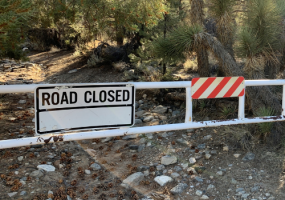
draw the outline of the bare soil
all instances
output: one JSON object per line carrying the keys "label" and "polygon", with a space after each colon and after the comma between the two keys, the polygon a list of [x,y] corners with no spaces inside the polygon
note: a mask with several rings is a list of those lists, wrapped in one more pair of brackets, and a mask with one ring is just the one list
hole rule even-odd
{"label": "bare soil", "polygon": [[[243,199],[236,190],[240,188],[244,188],[245,193],[251,194],[245,199],[269,199],[273,197],[277,200],[285,199],[284,178],[284,146],[274,146],[267,143],[257,142],[255,135],[249,139],[244,136],[247,131],[248,127],[240,125],[190,130],[176,131],[166,137],[162,137],[163,133],[154,133],[151,140],[144,134],[138,135],[136,139],[124,140],[120,137],[114,138],[104,144],[101,139],[67,142],[0,150],[0,199],[48,199],[48,191],[53,191],[53,199],[66,199],[68,195],[75,199],[137,199],[147,195],[155,199],[198,199],[202,198],[195,194],[198,189],[211,200]],[[102,66],[98,68],[90,68],[86,66],[86,57],[74,57],[72,51],[60,51],[49,53],[32,52],[30,56],[31,62],[43,64],[42,69],[25,69],[15,72],[3,72],[0,77],[0,82],[4,84],[22,84],[26,81],[37,83],[80,83],[119,82],[123,81],[123,75],[109,66]],[[34,102],[32,93],[26,94],[0,94],[0,140],[29,137],[33,135]],[[184,163],[188,163],[188,167],[178,172],[179,176],[172,182],[163,187],[159,186],[154,180],[156,171],[155,166],[160,164],[161,157],[168,154],[178,157],[178,163],[165,166],[165,175],[169,176],[176,171],[174,167]],[[144,165],[149,167],[150,174],[136,187],[127,189],[120,186],[121,182],[129,175],[137,171],[139,167]],[[37,165],[48,163],[52,163],[56,168],[55,172],[46,172],[40,177],[31,177],[30,174],[37,169]],[[188,184],[187,189],[178,195],[171,195],[170,190],[180,182]],[[139,152],[130,150],[130,145],[141,145],[141,139],[152,144]],[[243,161],[242,159],[247,152],[252,152],[256,155],[253,161]],[[89,167],[95,161],[102,166],[102,170],[94,171]],[[201,156],[194,165],[189,165],[189,157]],[[198,174],[186,171],[189,166],[198,169]],[[205,159],[205,154],[210,152],[216,150],[209,159]],[[19,180],[27,176],[26,184],[19,184]],[[188,144],[181,144],[176,140],[183,138]],[[12,192],[19,192],[11,198],[7,195]],[[216,187],[212,190],[206,190],[210,184]],[[151,102],[153,97],[148,95],[146,101]],[[213,136],[208,141],[203,138],[208,135]],[[199,144],[205,144],[205,148],[199,149]],[[223,171],[223,176],[218,175],[217,171]],[[204,118],[196,114],[196,120]],[[28,193],[23,196],[19,195],[23,191]],[[84,170],[90,170],[91,174],[86,174]],[[252,191],[252,188],[258,186],[257,191]],[[23,162],[17,159],[23,155]],[[78,69],[73,74],[68,71]],[[27,100],[20,105],[19,100]],[[197,177],[201,178],[202,182],[197,181]],[[241,154],[236,158],[233,154]]]}

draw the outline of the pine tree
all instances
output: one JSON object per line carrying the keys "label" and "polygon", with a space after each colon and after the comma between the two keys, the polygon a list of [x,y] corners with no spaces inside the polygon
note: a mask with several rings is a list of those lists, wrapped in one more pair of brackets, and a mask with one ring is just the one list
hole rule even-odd
{"label": "pine tree", "polygon": [[20,59],[23,57],[23,53],[19,45],[22,41],[23,42],[26,36],[25,31],[28,26],[29,20],[33,12],[30,0],[0,0],[0,11],[1,15],[0,20],[0,58],[7,57],[18,59]]}

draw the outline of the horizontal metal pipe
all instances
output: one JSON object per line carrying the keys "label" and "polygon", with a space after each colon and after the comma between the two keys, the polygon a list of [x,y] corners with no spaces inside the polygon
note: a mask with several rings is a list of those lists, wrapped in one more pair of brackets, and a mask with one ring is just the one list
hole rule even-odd
{"label": "horizontal metal pipe", "polygon": [[[185,88],[191,86],[191,81],[174,81],[172,82],[133,82],[113,83],[99,83],[104,85],[109,84],[125,84],[127,83],[134,84],[136,89],[148,89],[169,88]],[[37,84],[17,85],[0,85],[0,93],[20,93],[33,92],[36,87],[43,86],[58,86],[63,85],[61,86],[71,85],[73,85],[69,83],[65,84]],[[253,86],[272,85],[285,85],[285,80],[245,80],[245,86]],[[93,84],[83,83],[76,83],[76,85],[91,85]]]}
{"label": "horizontal metal pipe", "polygon": [[188,123],[172,124],[151,126],[130,128],[128,129],[118,129],[99,131],[81,132],[75,133],[57,134],[59,135],[53,134],[45,135],[37,137],[32,137],[16,139],[6,140],[0,140],[0,149],[11,148],[16,147],[27,146],[37,144],[51,143],[55,141],[53,140],[60,141],[62,137],[62,141],[69,141],[89,139],[107,137],[122,136],[126,135],[147,133],[156,132],[189,129],[207,127],[212,127],[230,125],[244,124],[257,123],[269,122],[280,121],[285,121],[285,116],[279,116],[262,117],[252,118],[246,118],[243,120],[238,119],[226,120],[219,120],[196,122]]}
{"label": "horizontal metal pipe", "polygon": [[245,80],[245,86],[257,86],[272,85],[285,85],[285,80],[282,79],[278,80],[271,80],[266,79],[262,80]]}

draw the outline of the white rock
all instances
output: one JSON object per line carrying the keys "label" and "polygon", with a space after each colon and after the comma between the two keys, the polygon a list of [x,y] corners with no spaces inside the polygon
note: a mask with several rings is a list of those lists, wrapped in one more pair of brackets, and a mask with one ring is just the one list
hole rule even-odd
{"label": "white rock", "polygon": [[194,173],[192,174],[197,174],[196,170],[192,167],[190,167],[187,169],[187,173],[188,172],[192,171]]}
{"label": "white rock", "polygon": [[86,169],[85,172],[85,174],[89,175],[90,173],[91,175],[91,171]]}
{"label": "white rock", "polygon": [[135,186],[139,185],[139,184],[144,178],[144,174],[142,172],[138,172],[136,173],[135,173],[129,176],[124,180],[123,181],[121,185],[121,186],[126,187],[131,186]]}
{"label": "white rock", "polygon": [[172,164],[177,163],[177,157],[168,155],[164,156],[161,158],[161,164],[165,165],[169,165]]}
{"label": "white rock", "polygon": [[209,186],[208,184],[207,190],[211,190],[215,188],[215,186],[211,184]]}
{"label": "white rock", "polygon": [[204,140],[208,140],[212,138],[212,135],[208,135],[203,137]]}
{"label": "white rock", "polygon": [[8,193],[8,196],[11,197],[15,196],[18,192],[11,192],[13,193]]}
{"label": "white rock", "polygon": [[21,104],[25,104],[26,102],[26,100],[19,100],[19,102],[17,103]]}
{"label": "white rock", "polygon": [[165,107],[161,105],[157,106],[152,112],[157,113],[163,114],[163,113],[167,112],[167,107]]}
{"label": "white rock", "polygon": [[185,163],[181,164],[181,166],[184,170],[188,167],[188,163]]}
{"label": "white rock", "polygon": [[241,154],[234,154],[235,159],[236,158],[239,158]]}
{"label": "white rock", "polygon": [[189,158],[190,165],[191,164],[195,164],[196,163],[196,159],[193,157]]}
{"label": "white rock", "polygon": [[206,195],[203,195],[200,199],[206,200],[210,198]]}
{"label": "white rock", "polygon": [[228,146],[224,146],[223,149],[223,151],[229,151],[229,147]]}
{"label": "white rock", "polygon": [[219,171],[215,174],[222,176],[224,174],[223,171]]}
{"label": "white rock", "polygon": [[205,154],[205,159],[210,159],[211,155],[212,154]]}
{"label": "white rock", "polygon": [[164,186],[168,183],[173,181],[173,179],[171,177],[162,175],[163,176],[158,176],[153,180],[156,182],[161,186]]}
{"label": "white rock", "polygon": [[154,119],[154,117],[150,115],[150,116],[145,117],[143,120],[145,122],[149,122]]}
{"label": "white rock", "polygon": [[23,160],[23,156],[19,156],[18,158],[18,162],[19,160],[20,162]]}
{"label": "white rock", "polygon": [[74,70],[71,70],[67,73],[73,73],[77,72],[77,69],[72,69]]}
{"label": "white rock", "polygon": [[196,193],[197,196],[202,196],[203,192],[201,190],[197,190]]}
{"label": "white rock", "polygon": [[42,169],[48,172],[53,171],[55,171],[55,167],[51,165],[43,164],[45,165],[38,165],[37,167],[38,169]]}

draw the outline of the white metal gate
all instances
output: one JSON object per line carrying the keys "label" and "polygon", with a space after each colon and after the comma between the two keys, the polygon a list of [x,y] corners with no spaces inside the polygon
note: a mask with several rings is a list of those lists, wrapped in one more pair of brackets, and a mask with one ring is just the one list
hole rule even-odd
{"label": "white metal gate", "polygon": [[[33,145],[36,144],[42,144],[51,142],[66,141],[89,139],[107,137],[122,136],[126,135],[147,133],[154,132],[177,130],[189,129],[207,127],[242,124],[259,123],[267,122],[284,121],[285,119],[285,104],[284,100],[285,96],[285,80],[245,80],[245,87],[255,86],[276,85],[283,85],[282,105],[282,109],[279,116],[268,116],[252,118],[245,118],[244,112],[245,96],[239,97],[239,101],[238,118],[229,120],[217,120],[194,122],[192,120],[192,109],[191,86],[191,81],[169,82],[138,82],[132,83],[135,87],[135,89],[148,89],[171,88],[186,88],[186,102],[185,121],[184,123],[160,125],[129,128],[124,128],[100,131],[81,132],[61,134],[49,134],[38,137],[33,137],[14,139],[0,141],[0,149]],[[42,85],[0,85],[0,93],[18,93],[33,92],[36,87],[40,86]],[[55,85],[49,84],[50,87]]]}

